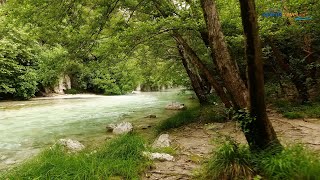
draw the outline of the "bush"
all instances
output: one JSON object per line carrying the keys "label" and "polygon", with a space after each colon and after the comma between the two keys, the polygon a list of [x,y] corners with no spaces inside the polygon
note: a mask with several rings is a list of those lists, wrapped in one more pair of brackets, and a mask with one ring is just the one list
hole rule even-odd
{"label": "bush", "polygon": [[63,148],[56,146],[55,148],[46,150],[33,159],[18,167],[9,171],[0,177],[0,179],[57,179],[61,180],[78,179],[108,179],[112,177],[120,177],[120,179],[138,179],[142,171],[147,164],[148,161],[142,156],[142,152],[145,148],[143,139],[134,134],[128,134],[112,140],[99,149],[98,149],[96,153],[86,150],[75,154],[66,153]]}

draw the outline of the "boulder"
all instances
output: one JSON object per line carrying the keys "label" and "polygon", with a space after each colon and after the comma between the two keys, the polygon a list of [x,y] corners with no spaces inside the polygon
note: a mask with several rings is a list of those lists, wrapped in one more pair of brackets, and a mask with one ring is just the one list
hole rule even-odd
{"label": "boulder", "polygon": [[170,110],[181,110],[186,109],[186,106],[183,104],[179,103],[175,102],[177,103],[172,103],[167,105],[165,108],[165,109]]}
{"label": "boulder", "polygon": [[131,123],[127,122],[122,122],[122,123],[115,125],[117,126],[113,129],[113,133],[116,134],[124,134],[132,131],[133,129],[133,127]]}
{"label": "boulder", "polygon": [[162,136],[161,134],[157,140],[156,139],[152,146],[154,148],[158,148],[169,147],[171,143],[171,140],[169,138],[169,134],[162,134]]}
{"label": "boulder", "polygon": [[63,146],[69,150],[69,151],[73,152],[77,152],[82,150],[86,147],[78,141],[77,140],[67,139],[61,139],[58,141],[58,145],[59,144]]}
{"label": "boulder", "polygon": [[113,132],[113,129],[117,126],[114,124],[108,124],[106,127],[107,132]]}
{"label": "boulder", "polygon": [[143,156],[144,156],[152,160],[167,161],[173,161],[175,160],[174,157],[169,154],[163,153],[155,153],[147,152],[143,152]]}

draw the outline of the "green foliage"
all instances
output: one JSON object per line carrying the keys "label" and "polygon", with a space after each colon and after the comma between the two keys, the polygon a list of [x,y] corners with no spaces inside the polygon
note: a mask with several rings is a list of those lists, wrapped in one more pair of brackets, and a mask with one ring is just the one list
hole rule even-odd
{"label": "green foliage", "polygon": [[286,112],[282,115],[286,118],[291,119],[300,119],[305,117],[301,114],[297,112]]}
{"label": "green foliage", "polygon": [[220,123],[224,122],[229,119],[228,118],[225,113],[225,108],[222,104],[219,104],[215,105],[210,105],[202,106],[200,110],[200,115],[199,120],[204,123],[218,122]]}
{"label": "green foliage", "polygon": [[265,152],[258,155],[257,160],[258,166],[262,173],[269,179],[286,179],[290,180],[299,179],[312,179],[317,180],[320,176],[320,162],[319,155],[300,145],[296,145],[285,148],[282,152],[275,154],[274,151]]}
{"label": "green foliage", "polygon": [[134,134],[128,134],[112,140],[95,151],[91,152],[87,150],[74,154],[67,153],[63,148],[57,146],[51,149],[46,150],[36,157],[18,167],[8,171],[8,172],[0,177],[2,179],[60,179],[64,180],[73,179],[108,179],[112,177],[117,177],[127,179],[139,179],[140,174],[148,162],[142,155],[142,151],[145,150],[144,141],[142,138]]}
{"label": "green foliage", "polygon": [[9,29],[0,29],[0,33],[2,33],[0,36],[0,99],[5,98],[28,99],[34,95],[37,89],[37,80],[36,71],[38,60],[38,51],[39,45],[28,36],[23,30]]}
{"label": "green foliage", "polygon": [[319,118],[320,116],[320,104],[319,102],[315,102],[307,104],[302,105],[298,103],[294,102],[291,102],[287,100],[277,100],[279,101],[275,101],[273,104],[278,111],[284,115],[284,117],[291,118],[304,118],[302,117],[311,118]]}
{"label": "green foliage", "polygon": [[198,118],[200,114],[200,110],[199,107],[196,108],[184,110],[169,118],[161,122],[156,128],[158,133],[169,130],[174,128],[178,128],[185,125],[198,121]]}
{"label": "green foliage", "polygon": [[236,112],[234,112],[233,120],[234,119],[236,119],[240,127],[244,133],[248,133],[250,128],[249,127],[251,126],[252,122],[256,120],[256,118],[253,118],[250,114],[247,109],[241,109]]}
{"label": "green foliage", "polygon": [[310,150],[307,148],[300,145],[296,145],[287,147],[282,150],[276,148],[265,150],[264,152],[256,153],[249,152],[249,146],[239,145],[232,141],[227,141],[217,149],[209,161],[205,165],[204,171],[203,175],[204,179],[254,179],[265,179],[286,179],[290,180],[297,179],[319,179],[320,175],[320,161],[319,154]]}
{"label": "green foliage", "polygon": [[249,150],[246,146],[241,146],[231,141],[227,141],[218,148],[205,166],[204,179],[252,179],[255,173],[252,164],[252,157]]}

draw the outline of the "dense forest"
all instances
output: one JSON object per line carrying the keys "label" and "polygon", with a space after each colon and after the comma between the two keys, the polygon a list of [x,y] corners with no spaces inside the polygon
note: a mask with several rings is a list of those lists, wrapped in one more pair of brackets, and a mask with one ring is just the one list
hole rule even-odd
{"label": "dense forest", "polygon": [[120,95],[130,93],[138,88],[144,91],[158,91],[166,88],[183,87],[193,91],[201,106],[211,105],[215,100],[223,105],[229,115],[236,119],[248,143],[251,152],[260,152],[271,148],[282,150],[283,148],[267,115],[267,107],[275,108],[289,117],[296,116],[304,116],[305,112],[295,113],[292,109],[299,107],[317,109],[305,116],[320,118],[320,111],[316,105],[320,102],[320,50],[320,3],[316,0],[238,0],[90,0],[71,0],[67,1],[55,0],[0,0],[0,100],[25,100],[38,96],[43,96],[53,93],[91,93],[109,95]]}

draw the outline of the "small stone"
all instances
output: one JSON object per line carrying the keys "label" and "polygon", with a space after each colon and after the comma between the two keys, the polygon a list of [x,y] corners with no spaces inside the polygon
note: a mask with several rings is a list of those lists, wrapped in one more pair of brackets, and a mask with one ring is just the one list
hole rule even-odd
{"label": "small stone", "polygon": [[109,124],[106,126],[107,132],[112,132],[113,130],[116,126],[115,124]]}
{"label": "small stone", "polygon": [[156,118],[158,116],[151,114],[147,116],[144,117],[147,118]]}
{"label": "small stone", "polygon": [[172,103],[167,105],[165,108],[165,109],[170,110],[181,110],[186,109],[186,106],[183,104],[179,103],[175,102],[177,103]]}
{"label": "small stone", "polygon": [[7,157],[7,156],[2,155],[1,157],[0,155],[0,160],[2,161],[8,158]]}
{"label": "small stone", "polygon": [[154,148],[158,148],[169,147],[171,142],[171,140],[169,138],[169,134],[164,134],[160,135],[158,139],[154,142],[152,147]]}
{"label": "small stone", "polygon": [[174,157],[168,154],[164,153],[155,153],[147,152],[143,152],[143,155],[148,158],[152,160],[167,161],[173,161],[175,160]]}
{"label": "small stone", "polygon": [[18,162],[12,159],[7,159],[4,163],[7,165],[12,165],[17,163]]}
{"label": "small stone", "polygon": [[61,139],[58,141],[58,145],[59,144],[63,146],[69,150],[69,151],[73,152],[77,152],[82,150],[86,147],[78,141],[70,139]]}
{"label": "small stone", "polygon": [[124,134],[132,131],[133,129],[133,127],[131,123],[127,122],[123,122],[117,125],[116,126],[113,130],[113,133],[116,134]]}

